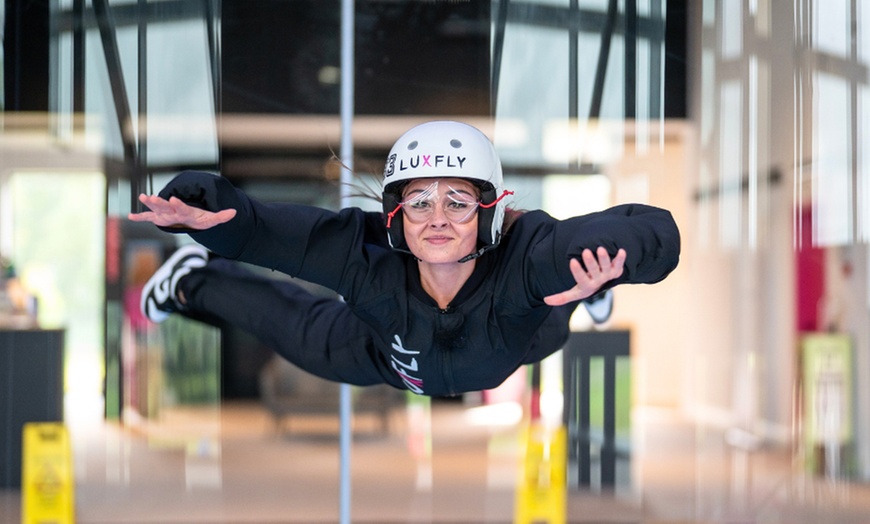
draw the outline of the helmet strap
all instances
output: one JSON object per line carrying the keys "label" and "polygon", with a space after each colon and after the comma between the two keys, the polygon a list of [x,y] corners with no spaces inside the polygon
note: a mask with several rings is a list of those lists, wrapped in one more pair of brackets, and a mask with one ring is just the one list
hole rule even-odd
{"label": "helmet strap", "polygon": [[471,260],[475,259],[481,256],[485,250],[485,248],[481,248],[481,249],[466,256],[457,261],[460,263],[464,263]]}

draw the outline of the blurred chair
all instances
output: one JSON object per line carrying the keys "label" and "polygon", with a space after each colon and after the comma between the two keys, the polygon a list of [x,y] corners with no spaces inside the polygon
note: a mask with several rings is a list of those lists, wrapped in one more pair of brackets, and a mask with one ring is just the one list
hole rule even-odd
{"label": "blurred chair", "polygon": [[[281,357],[275,356],[264,366],[259,376],[260,398],[273,420],[278,432],[288,431],[288,421],[295,416],[331,416],[337,419],[339,415],[339,395],[340,385],[320,378],[302,370]],[[383,435],[389,435],[391,414],[393,410],[405,406],[405,392],[386,385],[352,387],[354,421],[362,415],[377,417],[379,433]]]}

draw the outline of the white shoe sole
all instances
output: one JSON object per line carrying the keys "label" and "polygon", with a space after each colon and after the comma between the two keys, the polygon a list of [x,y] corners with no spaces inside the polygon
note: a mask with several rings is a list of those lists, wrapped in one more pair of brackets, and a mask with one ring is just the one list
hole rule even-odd
{"label": "white shoe sole", "polygon": [[[140,300],[140,309],[145,316],[155,323],[163,322],[171,313],[158,309],[157,304],[173,298],[169,296],[178,279],[190,272],[192,268],[202,267],[206,264],[207,250],[198,244],[188,244],[175,251],[148,280],[143,288]],[[192,256],[202,257],[202,259],[196,258],[194,263],[180,271],[175,271],[176,265],[183,259]],[[158,300],[155,300],[152,294],[157,296]]]}
{"label": "white shoe sole", "polygon": [[591,303],[583,303],[587,310],[587,311],[595,324],[602,324],[608,321],[612,313],[613,305],[613,290],[609,288],[601,299]]}

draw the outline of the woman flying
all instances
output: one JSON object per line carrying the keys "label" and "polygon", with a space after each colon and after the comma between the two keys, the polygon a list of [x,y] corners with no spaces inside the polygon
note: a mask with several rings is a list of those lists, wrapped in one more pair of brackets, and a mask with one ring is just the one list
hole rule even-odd
{"label": "woman flying", "polygon": [[[131,221],[149,221],[167,231],[187,234],[218,257],[193,244],[180,249],[158,270],[143,290],[142,308],[156,322],[173,312],[217,324],[228,322],[252,333],[294,364],[322,378],[358,385],[385,383],[420,394],[442,396],[496,387],[522,365],[537,362],[562,347],[567,338],[569,317],[580,301],[610,300],[608,290],[622,283],[654,283],[663,280],[679,263],[680,239],[677,227],[669,211],[633,203],[560,221],[539,210],[521,213],[507,209],[500,161],[490,141],[476,128],[459,122],[438,121],[415,126],[398,139],[387,157],[383,183],[383,214],[352,208],[337,212],[296,204],[258,202],[216,175],[184,171],[156,195],[139,196],[148,211],[130,214]],[[229,259],[247,262],[327,287],[341,295],[345,301],[314,296],[293,283],[257,276],[230,263]]]}

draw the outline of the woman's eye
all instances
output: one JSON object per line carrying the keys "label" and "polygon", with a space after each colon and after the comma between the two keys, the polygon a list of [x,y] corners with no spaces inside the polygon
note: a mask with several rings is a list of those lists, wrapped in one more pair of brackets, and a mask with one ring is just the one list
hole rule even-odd
{"label": "woman's eye", "polygon": [[461,210],[465,210],[472,204],[464,202],[452,201],[448,203],[448,207],[452,209]]}
{"label": "woman's eye", "polygon": [[427,209],[430,207],[430,203],[427,201],[413,201],[406,204],[410,207],[414,209]]}

